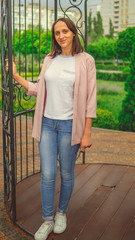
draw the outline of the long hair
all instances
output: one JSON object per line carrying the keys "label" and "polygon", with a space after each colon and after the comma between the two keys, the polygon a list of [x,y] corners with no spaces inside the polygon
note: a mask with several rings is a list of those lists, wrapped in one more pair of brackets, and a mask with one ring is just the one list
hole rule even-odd
{"label": "long hair", "polygon": [[49,55],[53,56],[51,57],[53,58],[58,55],[61,54],[62,50],[61,52],[61,48],[60,46],[57,42],[55,38],[54,28],[56,23],[60,21],[63,21],[67,26],[75,35],[73,38],[73,44],[72,51],[72,55],[82,52],[83,52],[83,47],[80,42],[77,31],[77,29],[73,21],[68,18],[60,18],[58,19],[53,23],[52,28],[52,34],[51,47],[51,51]]}

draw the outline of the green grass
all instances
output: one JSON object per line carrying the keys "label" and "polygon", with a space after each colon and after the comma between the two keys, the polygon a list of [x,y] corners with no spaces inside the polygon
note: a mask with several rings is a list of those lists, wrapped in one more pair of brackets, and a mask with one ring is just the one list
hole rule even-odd
{"label": "green grass", "polygon": [[[117,82],[111,81],[97,80],[97,105],[98,109],[105,109],[111,111],[117,121],[121,109],[122,103],[122,102],[125,97],[126,92],[124,90],[124,82]],[[33,106],[36,101],[36,97],[32,97],[27,101],[24,100],[23,94],[25,91],[24,89],[20,90],[22,91],[21,98],[22,96],[21,104],[25,110],[26,110]],[[14,103],[14,110],[20,111],[24,111],[23,110],[21,107],[18,109],[19,104],[18,99],[18,92],[17,88],[14,89],[16,97],[16,101]],[[2,97],[1,88],[0,91],[0,110],[2,110]],[[25,98],[28,99],[28,97]]]}
{"label": "green grass", "polygon": [[111,111],[117,121],[118,119],[118,117],[121,110],[122,102],[125,97],[126,91],[125,93],[124,86],[124,82],[119,82],[109,81],[97,80],[97,105],[98,109],[105,109]]}

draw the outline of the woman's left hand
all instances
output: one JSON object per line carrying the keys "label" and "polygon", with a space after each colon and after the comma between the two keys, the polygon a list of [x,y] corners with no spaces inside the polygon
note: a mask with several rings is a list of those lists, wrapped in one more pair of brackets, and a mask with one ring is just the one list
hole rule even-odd
{"label": "woman's left hand", "polygon": [[84,135],[82,137],[80,145],[80,151],[84,152],[86,147],[87,149],[89,147],[90,148],[92,144],[91,135],[91,133],[84,133]]}

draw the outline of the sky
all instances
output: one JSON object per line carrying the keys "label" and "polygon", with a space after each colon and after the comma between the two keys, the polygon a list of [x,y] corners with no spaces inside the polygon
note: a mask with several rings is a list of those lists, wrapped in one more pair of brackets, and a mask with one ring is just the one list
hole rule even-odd
{"label": "sky", "polygon": [[[74,3],[74,1],[72,0],[60,0],[62,7],[65,8],[71,5],[70,1]],[[102,0],[88,0],[88,2],[87,6],[99,4],[101,1]],[[54,0],[48,0],[48,3],[50,7],[53,7],[54,5]],[[82,8],[83,7],[85,0],[77,0],[76,3],[80,4],[78,3],[82,2],[80,6],[79,5],[79,9],[82,4]],[[46,0],[40,0],[42,5],[45,6],[46,6]],[[32,2],[32,0],[26,0],[26,4],[28,4]],[[40,1],[38,0],[33,0],[34,3],[38,3]],[[23,5],[25,2],[25,0],[20,0],[20,1]],[[19,0],[15,0],[16,3],[19,3]],[[59,3],[59,0],[58,1]]]}

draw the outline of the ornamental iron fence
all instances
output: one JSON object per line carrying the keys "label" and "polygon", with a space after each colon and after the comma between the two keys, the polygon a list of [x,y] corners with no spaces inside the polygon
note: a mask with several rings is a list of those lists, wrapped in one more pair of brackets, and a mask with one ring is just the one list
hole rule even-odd
{"label": "ornamental iron fence", "polygon": [[[17,62],[18,73],[26,79],[30,81],[35,82],[41,68],[44,56],[50,51],[50,32],[52,23],[59,17],[70,17],[75,23],[80,37],[86,52],[87,48],[87,0],[68,0],[70,1],[54,0],[50,1],[46,0],[28,0],[30,1],[22,0],[1,0],[1,61],[2,83],[2,111],[3,133],[3,150],[4,172],[4,196],[5,204],[8,213],[13,222],[16,223],[16,185],[24,179],[40,171],[40,164],[38,150],[38,143],[31,137],[31,133],[35,106],[35,98],[27,96],[26,91],[16,82],[12,78],[12,60]],[[8,59],[9,65],[9,72],[7,73],[5,69],[6,63],[5,59]],[[85,154],[83,154],[83,163],[85,163]]]}

